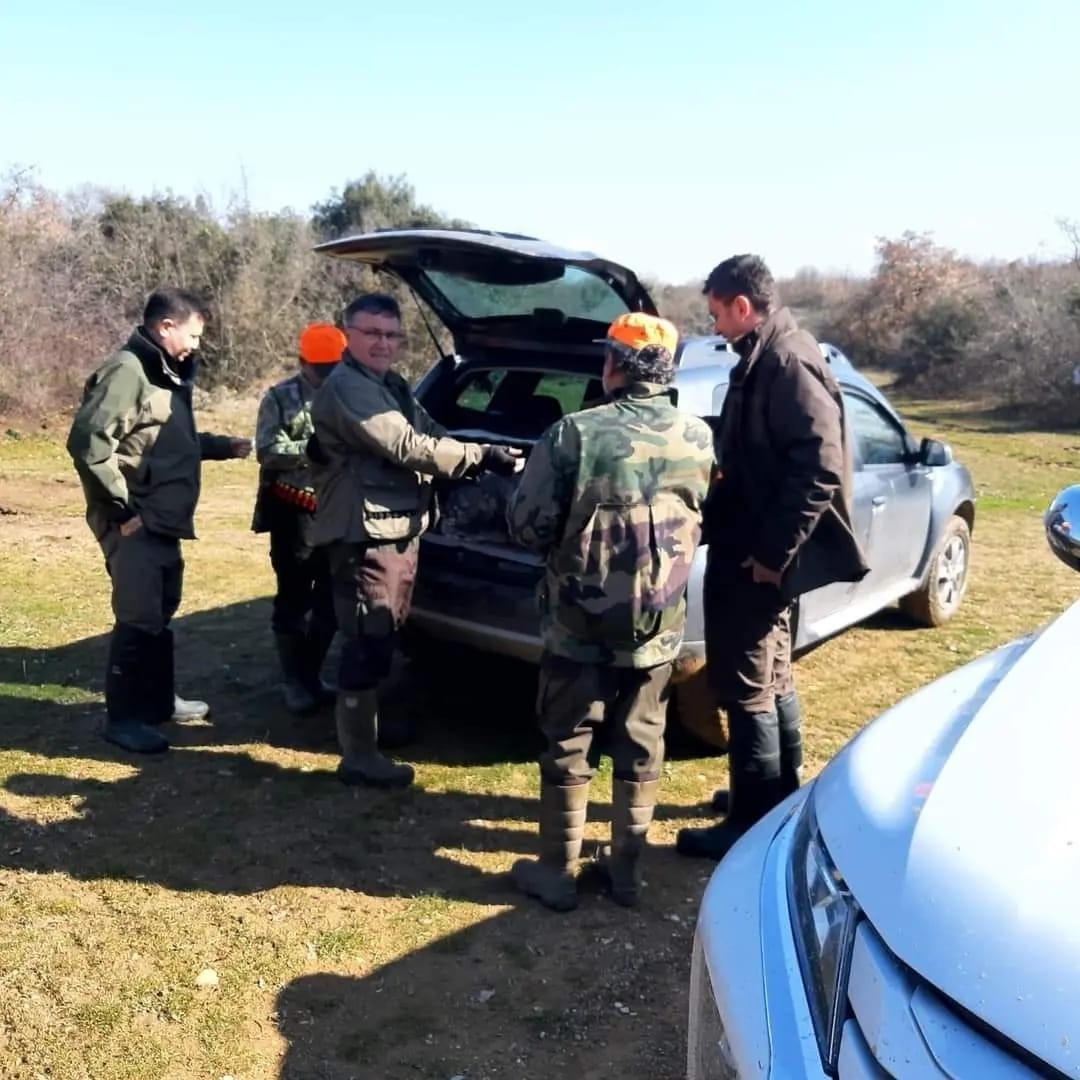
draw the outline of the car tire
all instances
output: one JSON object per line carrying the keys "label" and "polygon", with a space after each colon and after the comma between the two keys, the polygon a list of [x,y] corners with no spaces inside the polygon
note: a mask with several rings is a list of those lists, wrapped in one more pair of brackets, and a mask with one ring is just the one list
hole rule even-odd
{"label": "car tire", "polygon": [[960,515],[953,515],[947,524],[930,558],[926,576],[921,587],[901,600],[900,607],[905,614],[920,625],[931,627],[941,626],[954,616],[966,592],[970,569],[971,535],[969,524]]}

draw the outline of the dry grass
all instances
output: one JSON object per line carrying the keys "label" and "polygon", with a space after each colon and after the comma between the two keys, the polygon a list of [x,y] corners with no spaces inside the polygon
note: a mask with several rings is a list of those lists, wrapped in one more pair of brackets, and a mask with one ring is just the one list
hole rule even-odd
{"label": "dry grass", "polygon": [[[725,776],[723,760],[678,757],[669,764],[643,909],[631,914],[591,896],[565,919],[518,903],[502,876],[518,853],[534,851],[536,779],[528,673],[494,664],[464,673],[461,686],[434,686],[405,668],[394,709],[422,717],[423,736],[407,753],[419,768],[415,791],[389,794],[345,791],[333,781],[327,717],[297,727],[277,705],[269,647],[267,597],[273,584],[263,542],[247,531],[256,474],[251,462],[208,465],[198,544],[187,545],[187,591],[178,630],[182,690],[211,699],[215,722],[176,731],[176,751],[160,760],[133,761],[97,738],[108,597],[99,555],[81,519],[81,493],[56,440],[0,438],[0,980],[0,1076],[7,1078],[433,1078],[541,1075],[681,1077],[686,978],[693,916],[709,867],[676,858],[668,846],[678,826],[699,820],[701,803]],[[911,402],[916,430],[944,432],[975,476],[980,493],[971,591],[958,619],[942,631],[915,631],[888,613],[816,650],[799,662],[813,769],[877,712],[929,679],[1055,615],[1074,597],[1076,582],[1044,549],[1039,511],[1071,476],[1077,448],[1069,436],[1003,432],[962,411],[945,420],[933,403]],[[204,418],[207,428],[249,431],[254,409],[243,401]],[[605,771],[597,782],[594,840],[603,837],[611,776]],[[217,972],[217,986],[196,985],[205,969]]]}

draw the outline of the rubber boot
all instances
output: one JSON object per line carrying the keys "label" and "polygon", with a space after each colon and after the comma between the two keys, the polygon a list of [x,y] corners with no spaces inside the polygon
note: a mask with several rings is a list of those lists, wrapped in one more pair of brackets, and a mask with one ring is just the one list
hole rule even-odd
{"label": "rubber boot", "polygon": [[183,699],[175,693],[175,660],[173,631],[166,627],[155,638],[155,654],[152,693],[155,700],[155,722],[201,720],[208,716],[210,711],[209,705],[204,701]]}
{"label": "rubber boot", "polygon": [[282,674],[282,691],[284,704],[287,711],[294,715],[307,715],[315,711],[318,703],[308,684],[310,666],[309,662],[307,640],[303,635],[292,633],[279,633],[274,636]]}
{"label": "rubber boot", "polygon": [[731,782],[728,814],[722,823],[701,829],[681,829],[677,835],[676,850],[679,854],[721,860],[747,830],[783,799],[779,778],[780,763],[778,721],[776,712],[761,712],[751,713],[736,707],[730,710],[732,740],[729,755]]}
{"label": "rubber boot", "polygon": [[129,626],[119,623],[114,629],[110,642],[105,683],[106,719],[103,735],[106,740],[132,753],[149,754],[165,752],[170,743],[147,721],[153,718],[153,700],[146,692],[146,673],[153,669],[155,658],[154,636]]}
{"label": "rubber boot", "polygon": [[632,907],[637,903],[641,880],[639,861],[646,844],[647,831],[652,820],[659,784],[658,780],[635,782],[614,778],[613,783],[612,826],[612,845],[603,851],[596,863],[607,881],[612,899],[623,906]]}
{"label": "rubber boot", "polygon": [[540,841],[541,851],[539,859],[523,859],[516,861],[511,871],[514,886],[521,892],[535,898],[550,909],[565,912],[576,908],[578,900],[575,874],[580,856],[587,812],[589,783],[561,786],[542,781],[540,804]]}
{"label": "rubber boot", "polygon": [[313,697],[317,705],[333,704],[336,700],[337,687],[330,684],[321,677],[322,668],[333,641],[335,631],[333,627],[324,627],[313,622],[309,626],[305,639],[305,653],[303,667],[303,682],[308,691]]}
{"label": "rubber boot", "polygon": [[[780,752],[781,793],[785,798],[801,786],[803,758],[803,747],[801,729],[801,704],[795,692],[776,698]],[[726,789],[718,789],[713,795],[710,805],[714,813],[721,816],[728,813],[730,806],[730,792]]]}
{"label": "rubber boot", "polygon": [[776,707],[778,719],[780,754],[780,788],[783,799],[797,790],[801,784],[803,760],[803,746],[801,728],[801,706],[797,693],[793,693],[776,698]]}
{"label": "rubber boot", "polygon": [[414,781],[414,770],[410,765],[392,762],[377,749],[378,708],[375,689],[356,691],[340,691],[337,696],[335,715],[338,737],[342,755],[337,771],[338,778],[345,784],[392,788],[407,787]]}

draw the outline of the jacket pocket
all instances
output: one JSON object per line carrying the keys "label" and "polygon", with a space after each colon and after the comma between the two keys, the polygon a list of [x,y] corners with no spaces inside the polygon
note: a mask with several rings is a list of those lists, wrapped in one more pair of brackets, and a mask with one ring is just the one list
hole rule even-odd
{"label": "jacket pocket", "polygon": [[597,504],[584,529],[566,543],[560,560],[557,603],[559,623],[576,636],[636,645],[645,643],[679,620],[694,552],[700,537],[700,519],[679,496],[663,491],[650,502]]}

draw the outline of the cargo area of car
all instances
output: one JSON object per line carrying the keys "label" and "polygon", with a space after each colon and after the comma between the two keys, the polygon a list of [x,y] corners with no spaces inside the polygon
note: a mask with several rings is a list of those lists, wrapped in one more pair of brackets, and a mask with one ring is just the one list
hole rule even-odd
{"label": "cargo area of car", "polygon": [[[541,353],[530,359],[508,358],[495,353],[462,365],[460,370],[449,370],[426,387],[423,396],[425,407],[454,437],[471,442],[491,442],[517,448],[526,459],[536,441],[556,420],[603,400],[603,392],[597,364],[570,363]],[[438,483],[440,519],[432,535],[463,544],[508,547],[519,557],[535,558],[510,541],[506,525],[506,509],[520,476],[506,477],[485,473],[469,478]]]}

